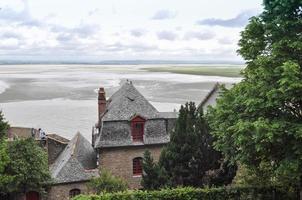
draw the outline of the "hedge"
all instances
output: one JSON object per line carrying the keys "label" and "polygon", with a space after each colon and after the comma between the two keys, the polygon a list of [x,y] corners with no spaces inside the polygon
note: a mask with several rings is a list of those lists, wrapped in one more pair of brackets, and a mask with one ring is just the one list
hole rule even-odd
{"label": "hedge", "polygon": [[288,190],[279,188],[249,187],[233,187],[231,188],[212,188],[208,189],[192,188],[187,188],[165,189],[157,191],[143,191],[137,190],[113,193],[106,193],[99,195],[81,195],[74,198],[73,200],[286,200],[292,200],[296,199],[294,192],[289,192]]}

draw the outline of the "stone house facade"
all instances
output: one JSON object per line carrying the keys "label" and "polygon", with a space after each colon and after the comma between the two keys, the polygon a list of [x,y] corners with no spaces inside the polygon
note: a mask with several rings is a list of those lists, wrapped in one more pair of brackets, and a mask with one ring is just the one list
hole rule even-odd
{"label": "stone house facade", "polygon": [[158,160],[162,148],[170,139],[170,133],[173,129],[177,116],[177,112],[165,113],[158,112],[133,85],[129,80],[115,93],[107,100],[106,99],[104,88],[100,88],[98,98],[99,118],[92,137],[92,144],[98,154],[99,169],[107,169],[114,175],[125,179],[131,189],[137,189],[141,187],[142,163],[143,154],[145,150],[149,150],[156,161]]}

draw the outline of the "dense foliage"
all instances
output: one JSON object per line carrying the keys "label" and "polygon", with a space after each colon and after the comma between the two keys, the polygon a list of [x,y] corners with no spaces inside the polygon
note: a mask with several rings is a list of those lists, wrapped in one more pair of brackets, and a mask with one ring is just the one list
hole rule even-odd
{"label": "dense foliage", "polygon": [[46,151],[37,144],[37,142],[32,139],[8,141],[6,135],[8,131],[9,126],[5,119],[0,111],[0,193],[5,194],[10,194],[21,193],[32,190],[43,191],[44,185],[50,181],[50,176],[48,166],[48,162],[47,155]]}
{"label": "dense foliage", "polygon": [[288,192],[285,190],[270,188],[246,187],[239,187],[235,188],[213,188],[209,189],[189,188],[185,188],[167,189],[155,191],[128,191],[116,193],[104,193],[98,196],[94,195],[89,196],[81,195],[74,198],[74,200],[214,200],[212,199],[219,200],[249,200],[247,199],[256,200],[263,200],[267,199],[282,200],[292,200],[296,199],[293,193]]}
{"label": "dense foliage", "polygon": [[89,184],[90,188],[98,194],[99,194],[102,192],[112,192],[125,191],[128,187],[126,182],[120,178],[114,176],[109,172],[105,170],[101,170],[100,172],[100,176],[92,179]]}
{"label": "dense foliage", "polygon": [[150,152],[148,150],[144,152],[143,163],[143,171],[142,180],[141,184],[144,189],[149,190],[153,190],[158,189],[162,187],[170,185],[170,183],[168,183],[169,179],[169,178],[167,175],[167,173],[164,168],[160,167],[159,164],[154,162]]}
{"label": "dense foliage", "polygon": [[50,181],[50,176],[48,166],[47,154],[45,150],[39,146],[35,140],[31,138],[23,140],[16,140],[10,143],[8,149],[10,160],[9,166],[7,170],[7,173],[14,176],[13,181],[9,185],[9,191],[14,192],[24,192],[32,190],[39,191],[43,191],[43,187]]}
{"label": "dense foliage", "polygon": [[6,138],[6,134],[8,130],[9,126],[7,122],[4,119],[2,112],[0,110],[0,194],[1,192],[3,193],[7,191],[7,184],[11,182],[13,178],[14,177],[5,173],[5,172],[8,166],[9,166],[10,160],[8,153],[8,148]]}
{"label": "dense foliage", "polygon": [[143,185],[145,189],[155,189],[163,187],[191,186],[196,187],[207,185],[225,185],[230,183],[236,172],[236,167],[227,165],[220,152],[213,149],[212,144],[212,138],[208,130],[208,125],[204,119],[202,110],[197,109],[194,103],[190,102],[185,104],[185,106],[181,106],[175,128],[170,137],[170,141],[162,151],[160,157],[159,164],[154,164],[149,155],[145,155],[143,168],[144,172],[143,181]]}
{"label": "dense foliage", "polygon": [[259,173],[267,177],[267,182],[282,184],[298,184],[302,179],[302,76],[302,0],[264,0],[264,10],[262,14],[251,19],[241,36],[239,52],[247,62],[247,66],[243,73],[244,79],[229,90],[224,89],[220,98],[215,108],[210,108],[207,117],[213,134],[216,140],[215,147],[235,162],[238,161],[249,168],[250,172]]}

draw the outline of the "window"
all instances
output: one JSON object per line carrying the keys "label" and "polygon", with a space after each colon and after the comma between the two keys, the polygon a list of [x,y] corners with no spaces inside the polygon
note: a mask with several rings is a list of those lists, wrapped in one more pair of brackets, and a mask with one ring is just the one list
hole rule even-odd
{"label": "window", "polygon": [[135,142],[143,142],[144,128],[145,119],[141,118],[143,117],[137,116],[136,117],[132,119],[131,124],[132,134],[131,132],[132,138],[132,140]]}
{"label": "window", "polygon": [[69,195],[70,199],[76,196],[81,194],[81,190],[77,189],[72,189],[71,191],[70,189]]}
{"label": "window", "polygon": [[140,157],[136,157],[138,158],[134,158],[133,161],[133,174],[134,176],[138,176],[142,175],[142,158]]}

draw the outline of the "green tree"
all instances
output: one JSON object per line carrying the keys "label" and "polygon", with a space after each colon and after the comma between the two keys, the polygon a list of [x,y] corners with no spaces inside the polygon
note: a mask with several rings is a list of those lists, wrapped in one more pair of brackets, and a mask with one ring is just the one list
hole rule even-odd
{"label": "green tree", "polygon": [[159,164],[154,162],[152,157],[150,151],[146,150],[144,153],[143,162],[143,172],[142,179],[141,183],[144,189],[149,190],[156,190],[160,188],[165,187],[170,185],[168,181],[169,181],[169,179],[167,175],[167,173],[164,168],[160,167]]}
{"label": "green tree", "polygon": [[127,190],[128,186],[126,182],[123,179],[113,176],[109,171],[105,170],[101,170],[99,173],[99,177],[96,177],[92,179],[89,183],[89,187],[93,190],[98,194],[105,192],[111,193],[116,192],[123,191]]}
{"label": "green tree", "polygon": [[3,115],[1,111],[0,112],[0,193],[6,193],[8,192],[8,188],[6,186],[12,181],[13,177],[5,173],[6,170],[9,165],[10,161],[10,159],[8,153],[8,147],[6,139],[6,135],[9,127],[9,125],[5,120]]}
{"label": "green tree", "polygon": [[175,130],[171,135],[170,142],[162,152],[160,158],[160,166],[164,168],[168,174],[172,186],[203,186],[204,184],[203,179],[207,171],[217,169],[219,169],[222,163],[222,159],[221,153],[213,149],[212,144],[212,138],[208,130],[208,126],[203,116],[203,111],[196,108],[195,103],[191,102],[184,105],[186,106],[181,106],[176,124]]}
{"label": "green tree", "polygon": [[6,173],[15,176],[13,180],[8,186],[10,192],[15,193],[24,193],[31,190],[39,191],[43,191],[46,184],[50,182],[50,176],[48,166],[47,154],[44,149],[39,146],[36,141],[31,138],[23,140],[15,140],[9,144],[9,151],[10,162],[8,167]]}
{"label": "green tree", "polygon": [[217,100],[216,108],[210,108],[207,116],[212,133],[216,139],[215,146],[234,162],[238,161],[253,171],[259,171],[267,169],[273,172],[271,177],[272,183],[282,177],[282,182],[298,184],[302,176],[302,71],[302,0],[263,0],[264,10],[259,16],[251,18],[250,22],[242,33],[238,51],[247,62],[247,66],[243,72],[244,79],[229,90],[223,89],[221,98]]}

